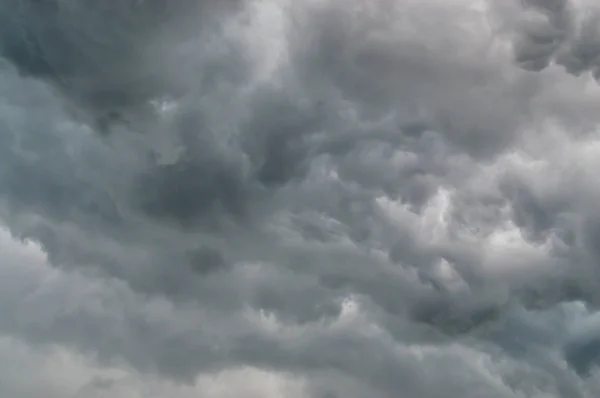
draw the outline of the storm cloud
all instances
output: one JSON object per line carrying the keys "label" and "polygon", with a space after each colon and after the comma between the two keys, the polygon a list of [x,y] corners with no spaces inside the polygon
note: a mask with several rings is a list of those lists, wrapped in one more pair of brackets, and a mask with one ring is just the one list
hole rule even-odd
{"label": "storm cloud", "polygon": [[290,397],[294,398],[595,397],[600,393],[600,268],[600,189],[595,171],[600,167],[599,123],[600,9],[593,1],[395,0],[102,1],[83,4],[69,0],[26,1],[0,0],[0,365],[0,395],[15,397]]}

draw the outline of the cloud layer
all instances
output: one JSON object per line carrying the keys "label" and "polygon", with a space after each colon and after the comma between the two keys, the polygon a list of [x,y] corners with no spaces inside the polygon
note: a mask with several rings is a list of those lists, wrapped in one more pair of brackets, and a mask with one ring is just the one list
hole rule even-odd
{"label": "cloud layer", "polygon": [[73,0],[26,1],[0,0],[0,251],[0,395],[15,397],[291,397],[295,398],[594,397],[600,393],[600,346],[599,295],[600,191],[595,170],[600,166],[598,67],[600,50],[596,24],[600,11],[593,1],[382,0],[106,1],[85,8]]}

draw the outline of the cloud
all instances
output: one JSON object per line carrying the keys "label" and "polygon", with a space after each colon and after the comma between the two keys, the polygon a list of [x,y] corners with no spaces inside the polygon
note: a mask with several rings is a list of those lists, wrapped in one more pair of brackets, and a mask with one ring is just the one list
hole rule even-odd
{"label": "cloud", "polygon": [[[74,351],[62,348],[35,349],[14,338],[4,337],[0,341],[0,354],[5,365],[1,378],[4,393],[20,397],[49,397],[98,398],[109,397],[126,398],[146,396],[151,397],[169,396],[179,398],[188,398],[198,396],[213,398],[230,398],[239,396],[275,398],[285,396],[296,398],[306,398],[304,381],[282,373],[264,371],[250,367],[231,369],[200,377],[191,385],[178,385],[164,379],[147,377],[126,366],[116,363],[100,365]],[[29,375],[25,376],[24,368],[28,370]]]}
{"label": "cloud", "polygon": [[517,63],[525,69],[539,71],[553,64],[561,65],[570,73],[578,75],[589,71],[597,80],[599,76],[598,62],[599,48],[599,37],[597,29],[598,7],[593,2],[579,1],[570,2],[565,0],[547,1],[528,0],[523,2],[523,9],[515,20],[516,39],[515,46],[515,54]]}
{"label": "cloud", "polygon": [[[598,252],[597,126],[600,89],[595,81],[594,3],[583,1],[496,2],[483,0],[340,1],[336,0],[217,2],[110,1],[84,8],[72,1],[22,2],[0,0],[0,217],[4,228],[0,234],[0,351],[7,373],[0,372],[0,391],[14,397],[60,396],[89,397],[181,396],[350,397],[593,397],[599,392],[597,362]],[[11,362],[32,370],[28,378],[12,376]]]}

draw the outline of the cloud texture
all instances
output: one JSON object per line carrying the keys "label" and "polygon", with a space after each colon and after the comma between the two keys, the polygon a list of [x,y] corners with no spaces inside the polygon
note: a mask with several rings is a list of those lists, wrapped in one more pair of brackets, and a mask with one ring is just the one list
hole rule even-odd
{"label": "cloud texture", "polygon": [[0,395],[14,398],[69,397],[343,398],[544,397],[592,398],[600,395],[600,188],[596,171],[600,166],[600,88],[595,80],[600,74],[600,8],[592,0],[395,0],[99,1],[84,5],[74,0],[0,0]]}

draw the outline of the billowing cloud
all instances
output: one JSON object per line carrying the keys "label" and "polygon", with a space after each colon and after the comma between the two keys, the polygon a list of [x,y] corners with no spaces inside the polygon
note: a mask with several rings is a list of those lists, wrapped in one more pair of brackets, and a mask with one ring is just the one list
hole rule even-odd
{"label": "billowing cloud", "polygon": [[600,164],[596,36],[597,6],[592,1],[389,0],[106,1],[85,7],[72,0],[34,1],[0,0],[0,251],[0,394],[17,397],[296,397],[300,398],[365,397],[595,397],[600,393],[598,308],[600,197],[595,171]]}

